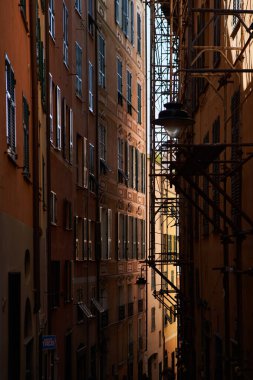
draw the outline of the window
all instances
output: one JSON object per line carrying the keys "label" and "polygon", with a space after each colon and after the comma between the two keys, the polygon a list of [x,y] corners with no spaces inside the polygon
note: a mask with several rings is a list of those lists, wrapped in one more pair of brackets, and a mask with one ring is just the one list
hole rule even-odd
{"label": "window", "polygon": [[106,209],[102,207],[100,207],[100,214],[101,234],[101,259],[103,260],[110,259],[111,255],[111,251],[112,231],[112,210],[110,209]]}
{"label": "window", "polygon": [[75,231],[74,229],[75,237],[75,258],[77,261],[81,261],[87,258],[87,219],[77,216],[75,216],[74,220],[75,222],[74,227],[75,225]]}
{"label": "window", "polygon": [[132,237],[133,237],[132,241],[132,245],[133,259],[136,259],[137,257],[137,219],[135,218],[133,218],[133,224],[132,226],[133,230]]}
{"label": "window", "polygon": [[73,112],[71,108],[69,111],[69,162],[72,163],[73,161]]}
{"label": "window", "polygon": [[131,116],[132,112],[132,75],[128,69],[127,71],[127,111]]}
{"label": "window", "polygon": [[100,167],[100,173],[102,174],[106,174],[110,169],[106,162],[107,154],[107,149],[106,134],[106,130],[105,126],[100,124],[99,127],[99,149]]}
{"label": "window", "polygon": [[82,5],[82,0],[75,0],[75,8],[78,12],[80,15],[82,12],[82,8],[81,3]]}
{"label": "window", "polygon": [[89,189],[91,192],[95,192],[96,188],[95,173],[95,157],[94,146],[91,144],[89,144]]}
{"label": "window", "polygon": [[94,31],[94,27],[93,22],[94,24],[93,15],[93,0],[88,0],[88,29],[90,34],[93,35]]}
{"label": "window", "polygon": [[93,66],[91,62],[89,62],[89,75],[88,79],[89,91],[89,110],[93,112]]}
{"label": "window", "polygon": [[155,307],[152,307],[151,310],[151,330],[152,332],[155,331],[156,326],[155,317]]}
{"label": "window", "polygon": [[20,5],[20,11],[21,11],[24,18],[25,20],[26,18],[26,0],[20,0],[19,7]]}
{"label": "window", "polygon": [[56,193],[52,191],[50,193],[50,216],[51,224],[56,225],[57,221],[56,204],[57,197],[56,199]]}
{"label": "window", "polygon": [[123,100],[122,89],[123,85],[122,76],[122,62],[118,57],[117,60],[117,82],[118,100],[118,104],[123,105]]}
{"label": "window", "polygon": [[79,135],[77,135],[77,139],[76,144],[77,142],[76,155],[76,167],[77,173],[76,171],[77,177],[76,182],[78,186],[87,188],[88,184],[88,179],[87,158],[87,139]]}
{"label": "window", "polygon": [[25,177],[29,177],[30,173],[29,162],[29,109],[27,101],[25,97],[23,97],[23,121],[24,141],[24,151],[23,170],[23,174]]}
{"label": "window", "polygon": [[16,83],[13,69],[7,56],[5,61],[6,81],[6,129],[7,139],[8,153],[12,158],[16,159],[16,114],[15,91],[15,85]]}
{"label": "window", "polygon": [[50,34],[53,39],[55,38],[55,13],[54,4],[54,0],[49,0],[49,30]]}
{"label": "window", "polygon": [[146,159],[145,154],[141,154],[141,192],[144,193],[145,193],[146,181]]}
{"label": "window", "polygon": [[141,221],[141,259],[145,259],[146,249],[146,227],[145,220],[141,220],[140,223]]}
{"label": "window", "polygon": [[131,43],[134,44],[134,4],[132,0],[130,3],[130,31],[129,35]]}
{"label": "window", "polygon": [[104,159],[102,160],[106,161],[106,130],[105,126],[104,126],[100,124],[99,127],[99,153],[100,159]]}
{"label": "window", "polygon": [[50,127],[50,142],[53,143],[53,85],[52,76],[50,72],[49,74],[49,95],[50,107],[49,111]]}
{"label": "window", "polygon": [[64,2],[63,3],[63,60],[66,66],[68,66],[68,11],[66,6]]}
{"label": "window", "polygon": [[124,171],[124,158],[125,148],[123,139],[119,138],[118,139],[118,182],[121,183],[126,183],[124,182],[128,180],[128,178]]}
{"label": "window", "polygon": [[142,109],[141,100],[142,91],[141,86],[140,84],[137,84],[137,120],[140,125],[142,121],[141,114]]}
{"label": "window", "polygon": [[141,54],[141,17],[139,13],[137,13],[137,50],[138,54],[142,55]]}
{"label": "window", "polygon": [[59,87],[57,85],[56,87],[56,96],[57,116],[57,121],[56,138],[56,146],[60,151],[61,149],[61,117],[62,113],[61,108],[61,91]]}
{"label": "window", "polygon": [[78,43],[76,41],[76,92],[77,96],[82,97],[82,49]]}
{"label": "window", "polygon": [[118,258],[119,260],[128,258],[127,257],[127,252],[129,258],[128,248],[128,239],[129,241],[128,234],[128,219],[129,219],[127,215],[122,213],[118,213]]}
{"label": "window", "polygon": [[102,86],[100,87],[105,88],[105,41],[102,35],[100,34],[99,33],[98,40],[98,57],[99,75],[99,79],[98,77],[99,82],[99,86]]}
{"label": "window", "polygon": [[134,39],[134,2],[131,0],[115,0],[115,21],[120,27],[121,28],[125,35],[130,41],[133,45]]}

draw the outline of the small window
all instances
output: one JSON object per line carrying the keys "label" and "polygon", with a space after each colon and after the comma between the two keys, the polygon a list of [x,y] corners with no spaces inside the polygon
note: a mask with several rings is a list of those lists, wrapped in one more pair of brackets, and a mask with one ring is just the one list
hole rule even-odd
{"label": "small window", "polygon": [[61,150],[61,129],[61,118],[62,114],[61,105],[61,91],[59,87],[60,86],[56,86],[56,104],[57,110],[56,114],[57,118],[56,133],[56,146],[58,150]]}
{"label": "small window", "polygon": [[63,3],[63,61],[66,66],[68,66],[68,11],[66,6],[64,2]]}
{"label": "small window", "polygon": [[76,92],[77,96],[82,97],[82,49],[78,43],[76,41]]}
{"label": "small window", "polygon": [[142,114],[142,103],[141,99],[142,93],[142,89],[140,84],[137,84],[137,120],[140,125],[142,121],[141,112]]}
{"label": "small window", "polygon": [[155,307],[152,307],[151,310],[151,330],[152,332],[155,331],[156,327],[155,314]]}
{"label": "small window", "polygon": [[24,152],[23,169],[23,173],[24,177],[28,177],[30,176],[29,157],[29,114],[30,114],[28,105],[27,101],[25,97],[23,97],[23,122],[24,142]]}
{"label": "small window", "polygon": [[5,62],[6,80],[6,132],[7,138],[8,154],[14,159],[16,159],[16,114],[15,91],[15,86],[16,82],[13,69],[7,57],[6,58]]}
{"label": "small window", "polygon": [[50,34],[53,39],[55,38],[55,7],[54,0],[49,0],[49,30]]}
{"label": "small window", "polygon": [[117,62],[117,84],[118,100],[118,104],[123,105],[123,98],[122,89],[123,85],[122,76],[122,62],[118,57]]}
{"label": "small window", "polygon": [[26,18],[26,0],[20,0],[19,7],[20,5],[20,10],[25,20]]}
{"label": "small window", "polygon": [[88,28],[89,32],[93,37],[94,31],[94,26],[93,9],[93,0],[88,0]]}
{"label": "small window", "polygon": [[127,72],[127,111],[131,116],[132,114],[132,75],[130,71],[128,69]]}
{"label": "small window", "polygon": [[51,191],[50,196],[50,216],[51,224],[56,225],[57,221],[56,202],[57,201],[56,194],[55,192]]}
{"label": "small window", "polygon": [[91,144],[89,144],[89,189],[91,192],[95,192],[96,188],[95,171],[95,157],[94,146]]}
{"label": "small window", "polygon": [[139,13],[137,13],[137,51],[140,56],[141,54],[141,17]]}
{"label": "small window", "polygon": [[49,103],[50,101],[49,110],[50,128],[50,142],[53,143],[53,85],[52,76],[50,72],[49,74]]}
{"label": "small window", "polygon": [[99,79],[99,85],[100,87],[105,88],[105,41],[102,35],[100,34],[99,33],[98,40],[98,57]]}
{"label": "small window", "polygon": [[78,12],[81,16],[82,10],[82,0],[75,0],[75,8]]}
{"label": "small window", "polygon": [[89,109],[92,113],[93,111],[93,105],[94,107],[93,102],[93,66],[91,62],[89,62],[89,75],[88,79],[89,91]]}

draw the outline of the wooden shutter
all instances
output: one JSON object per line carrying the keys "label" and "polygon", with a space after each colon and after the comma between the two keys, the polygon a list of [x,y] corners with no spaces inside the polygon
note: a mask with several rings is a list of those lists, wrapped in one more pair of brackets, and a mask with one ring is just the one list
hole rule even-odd
{"label": "wooden shutter", "polygon": [[107,211],[107,244],[107,259],[110,259],[111,257],[111,252],[112,234],[112,211],[113,210],[109,209]]}
{"label": "wooden shutter", "polygon": [[56,145],[59,150],[61,150],[61,91],[58,85],[56,88],[57,112],[57,122],[56,139]]}
{"label": "wooden shutter", "polygon": [[72,163],[73,161],[73,112],[71,108],[69,110],[69,162]]}

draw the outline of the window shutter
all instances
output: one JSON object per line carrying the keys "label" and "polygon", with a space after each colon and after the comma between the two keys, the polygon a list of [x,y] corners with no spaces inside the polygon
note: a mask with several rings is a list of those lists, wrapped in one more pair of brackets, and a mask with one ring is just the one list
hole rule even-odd
{"label": "window shutter", "polygon": [[49,89],[50,107],[50,142],[53,143],[53,87],[52,76],[50,72],[49,74]]}
{"label": "window shutter", "polygon": [[133,45],[134,43],[134,4],[132,0],[130,5],[131,17],[131,25],[130,40]]}
{"label": "window shutter", "polygon": [[66,128],[67,118],[67,109],[66,100],[64,97],[62,100],[62,110],[63,108],[62,117],[62,150],[63,158],[66,159],[66,134],[67,126]]}
{"label": "window shutter", "polygon": [[83,138],[83,185],[86,189],[88,186],[88,176],[87,159],[87,138]]}
{"label": "window shutter", "polygon": [[112,210],[110,209],[108,209],[107,214],[107,237],[108,241],[107,250],[107,259],[110,259],[111,257],[111,252],[112,234]]}
{"label": "window shutter", "polygon": [[24,138],[24,166],[23,170],[24,174],[29,174],[29,109],[27,101],[25,97],[23,97],[23,118]]}
{"label": "window shutter", "polygon": [[133,173],[133,188],[136,189],[136,178],[137,180],[136,175],[136,150],[133,146],[132,152],[133,158],[133,163],[132,167]]}
{"label": "window shutter", "polygon": [[59,87],[57,85],[56,89],[57,99],[57,123],[56,140],[56,144],[58,149],[61,150],[61,91]]}
{"label": "window shutter", "polygon": [[90,261],[92,258],[92,221],[90,220],[88,220],[88,257]]}
{"label": "window shutter", "polygon": [[121,255],[121,236],[120,234],[121,230],[120,226],[121,228],[120,223],[121,225],[120,221],[121,223],[120,215],[121,215],[118,211],[117,218],[117,224],[118,240],[118,259],[120,260],[122,258]]}
{"label": "window shutter", "polygon": [[72,163],[73,161],[73,112],[71,108],[70,107],[69,114],[69,162]]}
{"label": "window shutter", "polygon": [[88,255],[88,247],[87,232],[88,232],[87,229],[87,219],[85,218],[83,218],[83,258],[84,260],[87,259]]}
{"label": "window shutter", "polygon": [[79,247],[80,241],[79,243],[78,228],[78,218],[79,220],[78,216],[75,216],[75,226],[74,224],[75,230],[75,259],[78,260],[79,260],[79,253],[80,245]]}

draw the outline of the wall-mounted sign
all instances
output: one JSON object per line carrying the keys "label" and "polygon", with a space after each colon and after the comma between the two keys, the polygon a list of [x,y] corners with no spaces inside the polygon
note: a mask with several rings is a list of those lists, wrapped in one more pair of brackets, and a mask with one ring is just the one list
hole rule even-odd
{"label": "wall-mounted sign", "polygon": [[56,335],[43,335],[42,338],[42,349],[45,350],[55,350],[56,348]]}

